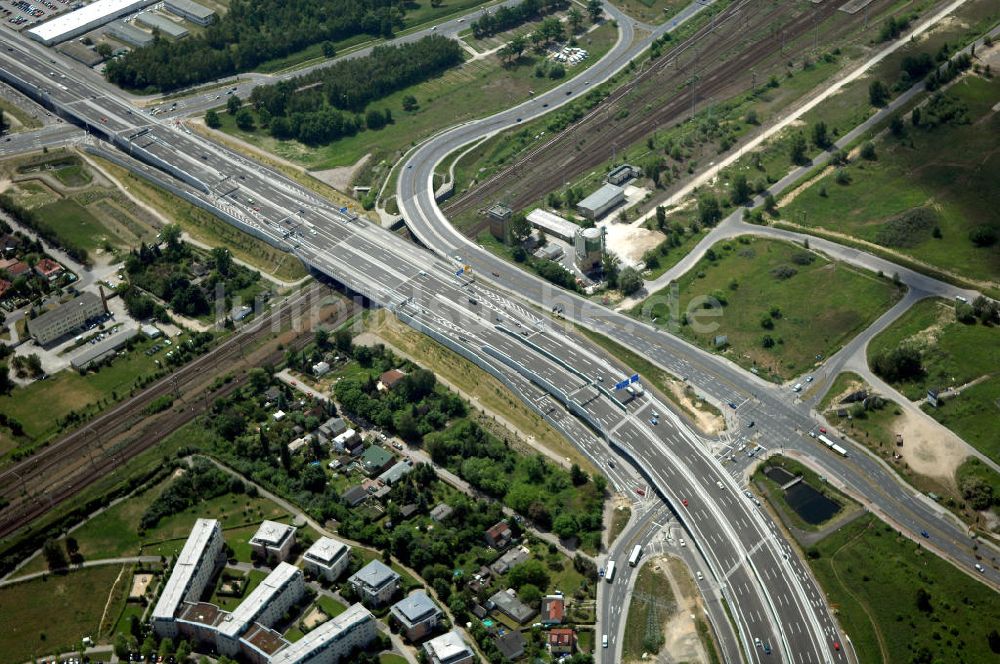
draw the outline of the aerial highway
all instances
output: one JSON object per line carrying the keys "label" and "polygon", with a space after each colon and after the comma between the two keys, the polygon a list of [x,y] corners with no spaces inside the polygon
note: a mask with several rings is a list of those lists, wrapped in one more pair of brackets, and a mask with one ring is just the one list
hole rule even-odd
{"label": "aerial highway", "polygon": [[[654,397],[627,398],[610,387],[628,371],[541,312],[563,303],[566,318],[601,332],[642,353],[722,403],[738,402],[737,422],[756,421],[768,447],[797,447],[815,458],[854,492],[893,514],[894,522],[907,532],[933,528],[931,545],[968,567],[972,558],[964,530],[897,482],[882,465],[858,451],[846,459],[835,457],[805,435],[815,425],[808,411],[786,393],[663,332],[556,288],[498,259],[456,235],[439,211],[430,190],[434,165],[452,149],[434,139],[416,151],[400,179],[401,205],[413,231],[433,253],[337,208],[283,176],[207,140],[138,112],[124,99],[84,80],[64,79],[36,47],[4,41],[12,56],[0,77],[140,162],[132,168],[151,177],[171,173],[177,189],[213,208],[225,219],[300,256],[306,263],[376,303],[393,309],[403,320],[452,347],[515,386],[515,391],[535,407],[558,408],[548,416],[583,434],[593,459],[608,469],[612,453],[630,461],[670,505],[700,551],[719,590],[733,612],[743,657],[749,661],[849,662],[849,651],[814,581],[761,509],[742,493],[743,486],[709,453],[709,444]],[[542,96],[504,116],[464,125],[462,138],[499,130],[546,108]],[[588,72],[588,80],[567,82],[554,96],[580,93],[628,62],[627,58]],[[628,484],[629,474],[610,471],[613,482]],[[463,265],[472,265],[473,282]]]}
{"label": "aerial highway", "polygon": [[[764,656],[764,645],[774,649],[774,661],[845,661],[845,652],[831,647],[841,637],[823,602],[813,605],[818,592],[811,580],[798,578],[791,568],[787,548],[774,535],[765,515],[742,496],[734,480],[703,452],[703,442],[665,406],[649,398],[625,405],[597,386],[597,376],[622,376],[626,371],[594,351],[581,352],[579,340],[567,338],[548,320],[502,292],[477,283],[469,285],[455,273],[456,262],[438,257],[362,219],[345,214],[284,177],[204,139],[141,114],[122,99],[55,73],[43,56],[19,44],[11,47],[16,64],[1,74],[12,85],[144,163],[137,172],[162,170],[177,177],[177,188],[211,206],[230,221],[298,254],[304,261],[358,293],[395,310],[400,317],[512,381],[516,379],[576,414],[604,441],[611,441],[619,455],[633,455],[634,465],[647,473],[652,486],[678,508],[686,500],[691,507],[682,518],[721,585],[736,622],[745,659],[756,661]],[[650,425],[645,418],[662,412],[663,426]],[[489,320],[487,307],[503,320]]]}

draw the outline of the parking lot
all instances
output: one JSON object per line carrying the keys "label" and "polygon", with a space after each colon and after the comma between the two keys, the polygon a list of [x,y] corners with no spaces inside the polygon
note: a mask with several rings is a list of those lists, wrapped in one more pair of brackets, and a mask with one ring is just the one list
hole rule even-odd
{"label": "parking lot", "polygon": [[41,22],[70,9],[70,0],[33,0],[29,2],[25,0],[2,0],[0,7],[0,12],[6,20],[6,24],[11,28],[19,30]]}

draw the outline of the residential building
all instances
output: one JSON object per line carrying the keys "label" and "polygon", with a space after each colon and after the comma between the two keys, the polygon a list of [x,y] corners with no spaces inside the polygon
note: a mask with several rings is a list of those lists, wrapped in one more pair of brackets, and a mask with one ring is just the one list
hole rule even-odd
{"label": "residential building", "polygon": [[624,188],[611,184],[605,184],[577,204],[577,210],[588,219],[596,220],[601,218],[609,211],[625,201]]}
{"label": "residential building", "polygon": [[348,426],[345,420],[339,417],[331,417],[318,428],[317,435],[321,443],[330,444],[333,439],[348,430]]}
{"label": "residential building", "polygon": [[547,639],[549,648],[552,655],[556,656],[573,654],[576,642],[576,635],[573,629],[567,628],[558,628],[549,630]]}
{"label": "residential building", "polygon": [[377,445],[370,445],[361,456],[360,461],[362,468],[367,475],[372,476],[377,476],[389,468],[396,458],[387,450]]}
{"label": "residential building", "polygon": [[272,555],[280,561],[287,559],[294,544],[296,528],[286,524],[265,520],[249,542],[254,552],[267,561]]}
{"label": "residential building", "polygon": [[51,282],[58,278],[65,269],[57,262],[47,257],[39,260],[36,264],[34,268],[35,273]]}
{"label": "residential building", "polygon": [[333,450],[340,453],[344,453],[357,448],[362,444],[361,438],[354,428],[349,428],[332,438],[330,444]]}
{"label": "residential building", "polygon": [[189,536],[173,564],[170,575],[166,582],[150,617],[153,629],[160,638],[174,637],[177,633],[175,617],[185,601],[197,601],[217,569],[224,561],[224,543],[220,522],[213,519],[197,519]]}
{"label": "residential building", "polygon": [[379,560],[375,559],[370,562],[349,578],[349,582],[366,606],[376,607],[388,603],[399,589],[401,576]]}
{"label": "residential building", "polygon": [[317,377],[321,377],[326,374],[330,371],[330,364],[324,361],[320,361],[312,365],[312,371],[313,375]]}
{"label": "residential building", "polygon": [[54,309],[27,321],[28,331],[38,345],[46,345],[81,327],[89,320],[106,312],[102,299],[93,293],[85,292],[79,296],[61,305]]}
{"label": "residential building", "polygon": [[166,0],[164,7],[166,10],[187,20],[202,26],[206,26],[212,23],[216,17],[215,11],[191,0]]}
{"label": "residential building", "polygon": [[417,590],[391,607],[390,611],[393,617],[399,624],[404,635],[410,642],[414,642],[431,633],[439,623],[442,612],[434,603],[424,590]]}
{"label": "residential building", "polygon": [[365,501],[369,496],[368,492],[360,484],[349,488],[340,496],[349,507],[355,507]]}
{"label": "residential building", "polygon": [[448,519],[454,511],[453,508],[445,503],[441,503],[433,508],[430,513],[430,518],[434,521],[439,523]]}
{"label": "residential building", "polygon": [[296,642],[281,650],[270,659],[271,664],[338,664],[346,661],[350,654],[368,646],[378,633],[375,617],[362,604],[354,604],[341,614],[325,622],[308,633]]}
{"label": "residential building", "polygon": [[254,622],[268,628],[278,622],[303,596],[305,589],[304,575],[301,570],[293,565],[282,562],[238,605],[234,611],[219,622],[216,646],[219,652],[231,657],[240,653],[240,640]]}
{"label": "residential building", "polygon": [[275,630],[255,622],[246,631],[239,641],[241,658],[252,664],[270,664],[273,655],[282,649],[287,648],[290,644],[281,634]]}
{"label": "residential building", "polygon": [[303,559],[305,570],[317,577],[321,577],[329,581],[336,581],[346,569],[349,563],[351,547],[343,542],[327,537],[320,537],[305,553]]}
{"label": "residential building", "polygon": [[512,531],[506,521],[501,521],[485,531],[484,536],[486,543],[490,546],[497,549],[503,549],[509,544],[512,538]]}
{"label": "residential building", "polygon": [[505,574],[510,568],[528,559],[530,552],[526,547],[521,546],[512,549],[503,554],[498,560],[493,563],[490,567],[494,574],[499,575]]}
{"label": "residential building", "polygon": [[528,622],[536,613],[535,609],[530,607],[519,600],[514,589],[510,588],[505,590],[500,591],[491,596],[489,601],[495,609],[506,615],[518,624],[523,624]]}
{"label": "residential building", "polygon": [[407,475],[413,469],[412,462],[408,459],[398,461],[398,462],[378,476],[378,480],[388,486],[392,485]]}
{"label": "residential building", "polygon": [[622,164],[609,172],[604,181],[613,185],[620,186],[632,179],[642,176],[642,169],[628,164]]}
{"label": "residential building", "polygon": [[564,622],[565,614],[565,600],[563,595],[560,594],[556,595],[548,595],[543,598],[541,604],[541,609],[540,622],[546,626],[558,625]]}
{"label": "residential building", "polygon": [[462,638],[456,631],[450,631],[445,634],[430,640],[423,645],[430,664],[470,664],[475,661],[475,654]]}
{"label": "residential building", "polygon": [[14,263],[6,268],[11,278],[15,278],[19,276],[26,275],[32,271],[30,267],[25,261],[15,261]]}
{"label": "residential building", "polygon": [[1,300],[12,287],[12,283],[10,281],[0,278],[0,298]]}
{"label": "residential building", "polygon": [[524,656],[526,642],[524,637],[520,631],[513,630],[507,631],[500,635],[496,636],[494,640],[497,648],[503,656],[512,661]]}
{"label": "residential building", "polygon": [[405,377],[405,374],[397,369],[392,369],[385,372],[381,375],[376,388],[380,391],[385,391],[392,390],[397,383]]}

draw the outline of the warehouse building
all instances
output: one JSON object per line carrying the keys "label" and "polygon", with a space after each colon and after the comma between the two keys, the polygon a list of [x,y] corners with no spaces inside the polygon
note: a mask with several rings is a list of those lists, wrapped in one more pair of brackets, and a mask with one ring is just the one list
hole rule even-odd
{"label": "warehouse building", "polygon": [[143,12],[135,18],[136,23],[152,30],[157,30],[163,36],[176,40],[188,36],[189,32],[187,29],[175,22],[161,15],[151,12]]}
{"label": "warehouse building", "polygon": [[343,661],[352,653],[368,646],[377,634],[376,619],[362,604],[354,604],[341,614],[325,622],[311,631],[294,643],[276,653],[269,661],[273,664],[337,664]]}
{"label": "warehouse building", "polygon": [[123,21],[115,21],[108,29],[108,34],[118,40],[136,47],[141,48],[149,45],[153,43],[154,39],[153,35]]}
{"label": "warehouse building", "polygon": [[213,22],[216,16],[215,11],[190,0],[166,0],[164,8],[168,11],[185,19],[202,26],[206,26]]}
{"label": "warehouse building", "polygon": [[608,212],[625,201],[624,192],[624,188],[611,184],[605,184],[577,204],[577,210],[588,219],[595,220],[601,218]]}
{"label": "warehouse building", "polygon": [[157,1],[155,0],[97,0],[97,1],[71,12],[62,15],[45,22],[27,31],[30,37],[48,46],[54,45],[73,38],[112,21],[135,12]]}
{"label": "warehouse building", "polygon": [[54,309],[27,321],[28,331],[38,345],[46,345],[81,327],[89,320],[106,313],[106,308],[101,298],[93,293],[85,292],[79,296],[61,305]]}
{"label": "warehouse building", "polygon": [[344,543],[328,537],[320,537],[305,553],[303,559],[305,570],[318,578],[321,577],[330,581],[336,581],[349,565],[351,547]]}
{"label": "warehouse building", "polygon": [[198,600],[218,566],[224,562],[224,542],[219,521],[211,519],[197,519],[190,535],[175,562],[173,568],[150,618],[153,629],[160,638],[175,638],[177,634],[175,616],[184,602]]}
{"label": "warehouse building", "polygon": [[78,370],[85,369],[113,355],[130,340],[138,335],[136,328],[115,333],[93,345],[85,346],[83,351],[71,360],[71,366]]}

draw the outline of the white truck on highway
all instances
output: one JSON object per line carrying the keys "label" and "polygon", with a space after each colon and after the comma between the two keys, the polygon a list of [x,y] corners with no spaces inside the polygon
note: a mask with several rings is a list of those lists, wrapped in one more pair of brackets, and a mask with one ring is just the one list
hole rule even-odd
{"label": "white truck on highway", "polygon": [[614,577],[616,565],[615,561],[610,561],[606,569],[605,574],[605,579],[608,583],[612,583]]}

